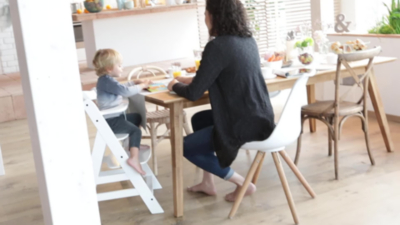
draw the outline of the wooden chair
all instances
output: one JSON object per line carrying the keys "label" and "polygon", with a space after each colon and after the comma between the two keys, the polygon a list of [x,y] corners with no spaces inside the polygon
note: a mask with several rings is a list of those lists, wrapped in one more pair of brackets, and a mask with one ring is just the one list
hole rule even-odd
{"label": "wooden chair", "polygon": [[[165,109],[159,110],[157,105],[156,111],[148,112],[146,113],[147,121],[150,136],[143,136],[144,139],[151,139],[152,158],[153,170],[156,176],[158,173],[158,169],[156,153],[156,147],[160,142],[166,138],[170,138],[169,134],[170,130],[169,123],[170,125],[170,113],[169,109]],[[151,73],[154,77],[158,73],[168,76],[166,72],[162,69],[158,67],[154,66],[148,66],[144,67],[139,67],[134,69],[129,73],[128,78],[129,82],[137,72],[136,79],[139,79],[142,74]],[[183,111],[183,128],[187,136],[192,133],[187,120],[185,111]],[[158,135],[157,132],[158,128],[162,125],[166,125],[167,129],[162,135]]]}
{"label": "wooden chair", "polygon": [[1,147],[0,145],[0,176],[5,175],[4,162],[3,161]]}
{"label": "wooden chair", "polygon": [[301,128],[301,123],[299,115],[301,108],[301,99],[306,97],[306,93],[305,89],[309,76],[313,76],[316,71],[304,75],[298,79],[293,87],[285,106],[279,121],[273,132],[267,140],[251,142],[242,146],[242,149],[251,149],[258,150],[257,154],[254,160],[236,199],[229,215],[229,218],[233,218],[237,211],[250,182],[256,183],[262,168],[263,161],[266,153],[271,153],[275,163],[284,191],[295,223],[298,224],[299,222],[295,206],[289,187],[279,156],[280,155],[289,166],[303,185],[313,199],[316,195],[310,186],[297,168],[287,154],[284,147],[295,141],[299,136]]}
{"label": "wooden chair", "polygon": [[[151,170],[147,163],[151,155],[151,151],[140,151],[139,159],[143,169],[146,173],[146,177],[143,177],[126,163],[130,153],[119,143],[121,142],[125,143],[129,136],[129,134],[114,134],[104,118],[104,115],[117,112],[123,112],[128,108],[124,104],[120,105],[118,109],[112,109],[100,111],[96,105],[92,100],[95,95],[92,91],[85,91],[83,94],[83,105],[87,114],[97,129],[97,132],[92,152],[92,157],[94,173],[96,185],[112,183],[123,181],[130,181],[134,187],[133,188],[107,192],[97,194],[98,201],[103,201],[136,196],[140,196],[152,214],[162,213],[164,212],[157,200],[153,194],[153,190],[162,188],[160,184]],[[102,166],[104,159],[104,155],[107,145],[118,162],[117,169],[102,171]]]}
{"label": "wooden chair", "polygon": [[[334,155],[335,177],[337,179],[339,178],[338,169],[338,154],[340,135],[344,122],[351,117],[360,117],[362,124],[362,130],[364,131],[367,150],[372,165],[375,165],[374,160],[370,150],[370,146],[368,134],[367,109],[367,94],[370,76],[370,71],[373,70],[373,60],[381,51],[381,47],[375,47],[375,48],[363,51],[346,54],[339,54],[338,58],[335,85],[335,99],[332,101],[322,101],[307,105],[302,107],[301,116],[303,125],[305,120],[313,118],[321,121],[327,125],[328,129],[328,142],[329,156],[332,156],[332,140],[334,145]],[[351,88],[340,97],[340,90],[341,68],[342,64],[347,70],[347,72],[351,74],[351,78],[355,81]],[[361,75],[356,74],[348,62],[358,61],[360,60],[369,60],[365,73]],[[343,101],[344,98],[356,88],[362,88],[362,95],[358,102],[353,102]],[[301,150],[301,135],[299,135],[295,163],[297,166]]]}

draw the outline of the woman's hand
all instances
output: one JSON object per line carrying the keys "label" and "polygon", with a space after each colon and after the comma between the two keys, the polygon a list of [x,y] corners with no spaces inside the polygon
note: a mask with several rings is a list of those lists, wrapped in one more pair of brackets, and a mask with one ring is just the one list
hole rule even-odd
{"label": "woman's hand", "polygon": [[168,87],[169,91],[173,91],[173,86],[177,83],[178,83],[180,82],[175,79],[174,79],[169,83]]}
{"label": "woman's hand", "polygon": [[184,77],[180,76],[175,79],[182,83],[186,84],[190,84],[192,82],[193,78],[194,77]]}

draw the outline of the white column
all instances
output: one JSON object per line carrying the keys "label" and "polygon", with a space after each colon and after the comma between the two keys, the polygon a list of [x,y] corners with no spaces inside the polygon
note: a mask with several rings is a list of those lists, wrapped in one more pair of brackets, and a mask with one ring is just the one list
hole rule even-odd
{"label": "white column", "polygon": [[28,119],[33,152],[45,224],[67,225],[76,224],[88,225],[101,224],[100,219],[90,152],[90,149],[83,103],[72,24],[70,5],[70,1],[50,0],[35,1],[31,0],[11,0],[10,4],[20,68],[25,102],[28,115]]}
{"label": "white column", "polygon": [[311,0],[311,18],[313,31],[317,30],[321,30],[321,25],[316,23],[317,21],[327,23],[332,23],[333,25],[334,19],[334,0]]}
{"label": "white column", "polygon": [[0,145],[0,176],[5,175],[4,162],[3,161],[1,147]]}

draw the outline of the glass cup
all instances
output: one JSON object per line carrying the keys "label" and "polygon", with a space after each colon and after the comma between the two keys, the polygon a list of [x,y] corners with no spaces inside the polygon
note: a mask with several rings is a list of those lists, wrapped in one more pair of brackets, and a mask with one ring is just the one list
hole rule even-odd
{"label": "glass cup", "polygon": [[179,63],[173,63],[172,66],[172,74],[174,78],[178,77],[182,75],[181,66],[181,64]]}
{"label": "glass cup", "polygon": [[196,71],[198,71],[198,69],[199,69],[202,56],[202,50],[196,49],[197,50],[193,50],[193,51],[195,58],[195,63]]}

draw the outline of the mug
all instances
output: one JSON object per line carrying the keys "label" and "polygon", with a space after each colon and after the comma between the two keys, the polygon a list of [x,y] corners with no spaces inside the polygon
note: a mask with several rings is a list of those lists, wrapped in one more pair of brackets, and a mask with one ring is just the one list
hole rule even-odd
{"label": "mug", "polygon": [[121,10],[125,9],[124,8],[124,0],[117,0],[118,9]]}
{"label": "mug", "polygon": [[261,67],[261,69],[264,79],[269,79],[277,77],[273,74],[273,69],[268,67]]}
{"label": "mug", "polygon": [[125,3],[125,9],[133,9],[134,8],[134,4],[133,1],[128,1],[126,2]]}

